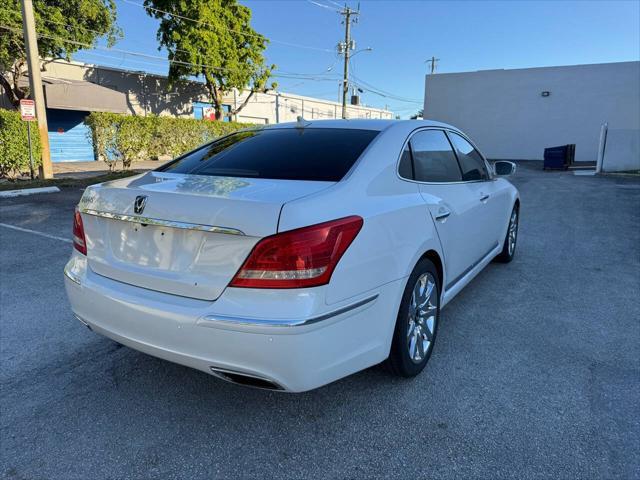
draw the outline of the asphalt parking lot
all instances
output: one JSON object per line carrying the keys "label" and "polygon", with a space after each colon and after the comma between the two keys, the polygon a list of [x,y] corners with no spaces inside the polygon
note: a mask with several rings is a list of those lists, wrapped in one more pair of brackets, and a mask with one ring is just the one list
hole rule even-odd
{"label": "asphalt parking lot", "polygon": [[0,362],[0,475],[8,479],[219,478],[446,478],[640,478],[640,179],[636,177],[590,177],[561,172],[544,172],[534,163],[521,166],[513,182],[519,187],[522,199],[520,235],[516,259],[509,265],[490,264],[444,311],[434,354],[423,375],[411,380],[394,379],[375,367],[312,392],[292,395],[249,389],[221,382],[212,376],[138,353],[90,332],[72,317],[64,292],[62,270],[70,252],[72,211],[82,192],[68,189],[61,193],[0,200],[0,223],[49,234],[44,236],[0,226]]}

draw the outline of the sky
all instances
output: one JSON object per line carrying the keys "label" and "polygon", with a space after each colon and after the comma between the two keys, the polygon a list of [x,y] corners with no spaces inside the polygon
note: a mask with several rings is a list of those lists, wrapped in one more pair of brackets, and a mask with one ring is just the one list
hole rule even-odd
{"label": "sky", "polygon": [[[362,88],[361,102],[369,106],[386,107],[405,118],[421,109],[424,96],[424,76],[430,67],[424,62],[433,56],[438,58],[436,73],[640,60],[640,1],[443,1],[365,0],[360,2],[359,22],[351,27],[357,53],[352,60],[353,82]],[[268,62],[277,65],[277,73],[293,78],[275,78],[281,91],[337,101],[343,65],[335,50],[336,44],[344,39],[344,26],[341,22],[336,0],[240,0],[252,9],[252,27],[271,40],[265,54]],[[113,48],[160,57],[152,58],[99,49],[79,52],[73,59],[87,62],[163,74],[167,74],[166,54],[158,51],[156,39],[157,21],[147,16],[136,0],[116,0],[119,24],[125,35]],[[359,2],[349,0],[348,5],[355,9]]]}

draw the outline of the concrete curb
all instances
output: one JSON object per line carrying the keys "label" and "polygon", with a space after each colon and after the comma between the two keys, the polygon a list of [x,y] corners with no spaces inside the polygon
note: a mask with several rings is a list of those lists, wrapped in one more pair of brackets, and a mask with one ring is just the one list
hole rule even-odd
{"label": "concrete curb", "polygon": [[9,198],[28,195],[43,193],[53,193],[61,191],[58,187],[53,186],[51,187],[32,188],[26,189],[10,190],[4,191],[0,191],[0,198]]}

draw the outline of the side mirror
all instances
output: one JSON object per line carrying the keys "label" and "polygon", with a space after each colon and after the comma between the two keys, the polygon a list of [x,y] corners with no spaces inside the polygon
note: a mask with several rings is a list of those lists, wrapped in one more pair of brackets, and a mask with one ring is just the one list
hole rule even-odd
{"label": "side mirror", "polygon": [[494,172],[496,176],[510,176],[516,173],[516,164],[512,162],[508,161],[496,161],[493,165]]}

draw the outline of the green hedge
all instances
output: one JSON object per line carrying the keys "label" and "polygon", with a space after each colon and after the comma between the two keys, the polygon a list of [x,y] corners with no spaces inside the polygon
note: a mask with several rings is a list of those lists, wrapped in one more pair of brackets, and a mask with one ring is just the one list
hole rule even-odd
{"label": "green hedge", "polygon": [[[27,133],[27,122],[22,121],[20,117],[20,113],[12,110],[0,109],[0,177],[14,177],[22,173],[29,172],[29,153]],[[35,167],[40,165],[41,161],[40,144],[37,123],[32,122],[31,129],[32,148]]]}
{"label": "green hedge", "polygon": [[87,117],[86,122],[90,129],[95,151],[99,160],[106,161],[112,169],[116,161],[122,161],[125,169],[129,168],[132,162],[167,157],[173,158],[217,137],[252,125],[232,122],[221,122],[157,116],[135,116],[98,112],[93,112]]}

